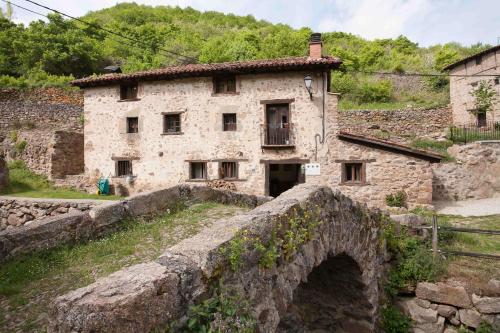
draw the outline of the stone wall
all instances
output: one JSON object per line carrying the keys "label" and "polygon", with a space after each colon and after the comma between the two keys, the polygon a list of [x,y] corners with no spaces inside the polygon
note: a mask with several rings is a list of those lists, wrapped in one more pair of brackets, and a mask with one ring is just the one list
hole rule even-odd
{"label": "stone wall", "polygon": [[71,91],[55,88],[41,88],[29,90],[9,89],[0,89],[0,143],[3,137],[7,136],[9,131],[24,128],[55,129],[82,130],[81,116],[83,113],[83,94],[79,91]]}
{"label": "stone wall", "polygon": [[[35,173],[45,175],[50,179],[63,178],[67,175],[73,175],[83,173],[84,168],[83,145],[83,135],[81,132],[67,131],[59,131],[35,129],[21,129],[12,131],[16,135],[11,135],[3,141],[3,145],[6,155],[9,160],[22,160],[31,171]],[[18,147],[25,144],[22,150]]]}
{"label": "stone wall", "polygon": [[398,110],[352,110],[339,112],[339,119],[341,129],[348,132],[373,136],[397,142],[409,142],[415,137],[430,137],[437,138],[442,137],[446,130],[452,123],[452,113],[450,107],[442,107],[428,109],[422,108]]}
{"label": "stone wall", "polygon": [[[328,318],[340,331],[363,332],[377,332],[378,309],[380,298],[379,278],[385,251],[380,238],[381,216],[375,212],[371,212],[342,195],[333,193],[329,188],[306,185],[300,185],[245,214],[217,221],[208,229],[167,249],[155,262],[144,263],[125,268],[86,287],[78,289],[56,299],[49,313],[50,321],[48,332],[147,332],[164,327],[168,324],[176,325],[182,324],[189,306],[199,302],[207,296],[212,285],[222,280],[240,293],[240,298],[247,300],[251,305],[251,315],[256,319],[259,332],[275,332],[282,319],[289,318],[287,310],[297,295],[296,291],[301,283],[305,283],[315,267],[322,266],[328,269],[346,267],[357,282],[356,288],[350,288],[353,279],[341,280],[334,288],[347,290],[352,293],[347,299],[361,300],[367,306],[360,309],[349,309],[349,303],[340,308],[343,312],[331,307],[332,315]],[[264,244],[270,242],[274,234],[286,233],[291,224],[289,218],[301,210],[305,216],[314,216],[310,223],[316,222],[310,239],[297,247],[287,260],[278,249],[279,256],[269,267],[264,268],[259,264],[261,255],[252,242],[243,239],[257,239]],[[243,248],[237,270],[232,270],[225,253],[233,240],[242,236]],[[347,265],[331,266],[330,258],[347,258]],[[314,330],[324,323],[311,323]],[[308,293],[307,288],[301,288],[300,293]]]}
{"label": "stone wall", "polygon": [[451,282],[446,283],[440,282],[436,284],[424,282],[418,283],[416,290],[416,297],[408,297],[400,298],[397,303],[400,308],[413,320],[413,326],[414,332],[429,333],[457,333],[459,328],[463,326],[474,329],[476,329],[483,321],[493,326],[493,332],[500,332],[500,281],[496,280],[490,280],[487,288],[482,295],[470,294],[462,285]]}
{"label": "stone wall", "polygon": [[[63,205],[64,209],[55,212],[51,210],[50,217],[38,219],[15,228],[13,227],[0,232],[0,262],[17,255],[47,249],[64,244],[71,244],[96,238],[114,231],[119,228],[122,220],[131,216],[146,216],[153,215],[171,208],[175,208],[182,202],[213,201],[224,203],[239,204],[254,207],[270,199],[203,187],[191,187],[184,185],[156,191],[140,194],[123,201],[116,201],[106,202],[87,210],[83,211],[66,207],[67,203]],[[30,212],[25,212],[21,209],[14,209],[11,213],[36,215],[37,213],[31,212],[31,205]],[[68,213],[54,216],[53,214],[61,213],[68,208]],[[40,205],[33,207],[34,211],[40,211]]]}
{"label": "stone wall", "polygon": [[9,172],[7,166],[7,165],[3,156],[3,154],[0,150],[0,193],[8,186],[9,182]]}
{"label": "stone wall", "polygon": [[56,216],[73,211],[86,211],[102,202],[97,201],[83,200],[79,201],[75,200],[31,199],[18,199],[10,198],[8,199],[0,198],[0,231],[6,230],[10,230],[17,227],[50,217]]}
{"label": "stone wall", "polygon": [[484,142],[477,142],[465,145],[454,145],[448,149],[449,154],[456,159],[456,162],[450,163],[437,164],[433,165],[433,200],[440,201],[475,199],[479,199],[492,197],[500,193],[500,142]]}

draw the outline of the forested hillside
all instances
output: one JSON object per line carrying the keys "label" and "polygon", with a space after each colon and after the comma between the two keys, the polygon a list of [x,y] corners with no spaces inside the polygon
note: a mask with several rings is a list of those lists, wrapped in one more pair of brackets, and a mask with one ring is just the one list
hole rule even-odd
{"label": "forested hillside", "polygon": [[[141,41],[130,41],[77,21],[67,20],[58,15],[50,15],[49,22],[39,21],[33,22],[28,26],[13,23],[7,17],[0,18],[0,86],[14,86],[23,87],[47,85],[66,85],[70,79],[100,73],[102,68],[110,64],[120,64],[124,71],[135,71],[186,62],[190,60],[171,55],[163,50],[169,50],[193,58],[202,63],[306,55],[308,38],[312,31],[308,28],[294,29],[286,25],[257,20],[251,16],[227,15],[215,12],[200,12],[190,8],[185,9],[165,6],[152,7],[130,3],[122,3],[110,8],[88,13],[81,19]],[[468,47],[453,43],[423,48],[403,36],[393,39],[384,39],[369,41],[351,34],[339,32],[323,33],[324,46],[327,54],[339,56],[343,61],[342,71],[334,74],[333,88],[345,95],[344,103],[345,107],[355,107],[365,103],[381,103],[425,105],[434,103],[442,104],[447,102],[447,80],[442,78],[429,78],[405,85],[389,76],[371,75],[366,72],[378,71],[402,73],[409,72],[437,73],[446,65],[461,58],[477,52],[487,46],[480,44]]]}

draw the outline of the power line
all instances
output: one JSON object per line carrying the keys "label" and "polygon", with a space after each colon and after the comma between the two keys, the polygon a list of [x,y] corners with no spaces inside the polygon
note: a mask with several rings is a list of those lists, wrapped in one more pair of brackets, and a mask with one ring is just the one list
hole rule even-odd
{"label": "power line", "polygon": [[[10,3],[12,5],[16,7],[32,13],[43,17],[48,18],[48,16],[39,12],[29,9],[11,2],[12,1],[4,0],[0,0],[6,3]],[[116,39],[109,37],[108,36],[109,39],[128,46],[142,49],[143,48],[137,45],[127,43],[121,40]],[[82,30],[81,28],[78,29]]]}
{"label": "power line", "polygon": [[500,74],[458,74],[436,73],[412,73],[390,72],[367,71],[348,70],[345,72],[351,73],[355,73],[373,75],[382,75],[401,76],[405,76],[426,77],[499,77]]}
{"label": "power line", "polygon": [[[37,6],[48,10],[71,19],[82,23],[90,27],[101,30],[114,35],[140,44],[151,49],[151,46],[138,39],[127,36],[109,29],[101,27],[100,25],[94,23],[90,23],[86,21],[60,11],[38,3],[34,1],[30,0],[23,0]],[[190,61],[197,62],[197,59],[175,52],[158,46],[158,49],[172,56],[181,57],[185,59]],[[154,52],[156,48],[152,48]]]}

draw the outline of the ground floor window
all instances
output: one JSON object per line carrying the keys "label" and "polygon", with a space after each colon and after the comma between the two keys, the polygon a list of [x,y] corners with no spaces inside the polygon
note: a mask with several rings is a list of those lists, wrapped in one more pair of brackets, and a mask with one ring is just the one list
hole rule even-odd
{"label": "ground floor window", "polygon": [[233,161],[227,161],[225,162],[220,162],[219,173],[219,178],[222,179],[237,179],[238,177],[238,163]]}
{"label": "ground floor window", "polygon": [[207,166],[206,162],[190,162],[190,179],[195,180],[203,179],[207,179]]}
{"label": "ground floor window", "polygon": [[116,176],[120,177],[121,176],[125,176],[132,175],[132,162],[129,160],[121,160],[116,162]]}
{"label": "ground floor window", "polygon": [[487,125],[487,123],[486,112],[479,112],[476,114],[477,118],[477,126],[479,127],[483,127]]}
{"label": "ground floor window", "polygon": [[362,184],[366,182],[365,168],[365,164],[357,162],[358,163],[342,163],[342,183],[347,184]]}

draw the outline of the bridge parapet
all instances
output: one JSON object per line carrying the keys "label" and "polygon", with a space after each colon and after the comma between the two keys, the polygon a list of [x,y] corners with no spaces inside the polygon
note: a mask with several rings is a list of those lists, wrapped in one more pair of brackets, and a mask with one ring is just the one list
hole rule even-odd
{"label": "bridge parapet", "polygon": [[[297,313],[289,312],[300,305],[291,306],[300,296],[302,304],[309,302],[307,282],[308,277],[324,274],[336,283],[348,283],[345,287],[340,285],[332,290],[323,290],[325,296],[352,304],[352,299],[360,303],[356,309],[342,309],[348,315],[342,320],[344,332],[375,332],[380,294],[379,282],[385,250],[381,237],[382,215],[377,211],[370,211],[364,206],[354,203],[348,198],[327,188],[303,184],[245,214],[217,221],[210,227],[168,249],[155,261],[126,268],[83,288],[78,289],[56,299],[51,309],[49,332],[147,332],[151,330],[184,323],[189,307],[208,297],[214,286],[222,281],[251,305],[251,313],[260,332],[275,332]],[[337,267],[331,266],[330,258],[347,257],[353,262]]]}

